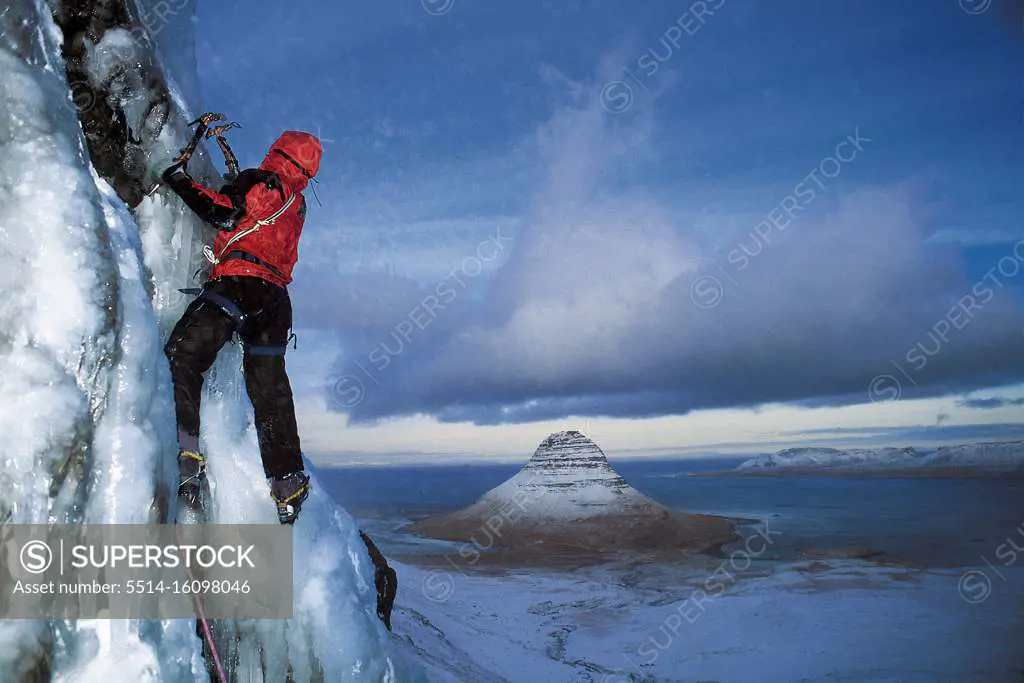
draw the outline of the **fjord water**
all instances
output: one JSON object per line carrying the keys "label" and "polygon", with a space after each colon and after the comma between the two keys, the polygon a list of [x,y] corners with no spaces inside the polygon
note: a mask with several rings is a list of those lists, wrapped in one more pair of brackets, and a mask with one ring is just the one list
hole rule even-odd
{"label": "fjord water", "polygon": [[[885,553],[888,558],[928,567],[971,566],[989,561],[1000,564],[1008,560],[995,558],[996,549],[1010,541],[1024,549],[1024,480],[991,478],[884,478],[865,476],[714,476],[706,473],[734,468],[743,459],[610,459],[613,466],[633,487],[667,506],[688,512],[715,514],[766,522],[773,531],[782,533],[773,547],[772,557],[784,560],[799,557],[801,551],[833,551],[865,548]],[[322,468],[317,471],[328,493],[380,536],[384,547],[401,548],[400,522],[463,508],[519,470],[519,464],[461,464],[451,465]]]}

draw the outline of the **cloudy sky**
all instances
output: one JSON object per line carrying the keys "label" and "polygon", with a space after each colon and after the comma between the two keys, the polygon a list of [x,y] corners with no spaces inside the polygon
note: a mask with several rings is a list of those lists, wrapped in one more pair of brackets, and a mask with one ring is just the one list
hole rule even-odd
{"label": "cloudy sky", "polygon": [[858,0],[765,2],[723,0],[688,3],[612,1],[389,0],[382,2],[207,0],[196,9],[198,84],[190,84],[204,109],[226,111],[244,126],[231,134],[243,164],[255,164],[282,129],[306,129],[323,137],[325,156],[292,287],[300,347],[289,355],[305,448],[319,463],[478,455],[522,458],[554,428],[581,427],[609,451],[752,452],[799,443],[938,443],[1024,436],[1024,95],[1019,66],[1024,60],[1021,15],[1005,0]]}

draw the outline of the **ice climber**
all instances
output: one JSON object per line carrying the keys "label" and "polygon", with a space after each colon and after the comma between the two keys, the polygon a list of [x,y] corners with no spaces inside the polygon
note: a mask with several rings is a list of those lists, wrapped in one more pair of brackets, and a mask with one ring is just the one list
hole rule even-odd
{"label": "ice climber", "polygon": [[307,206],[302,193],[318,171],[322,154],[321,141],[307,132],[286,131],[276,140],[258,168],[241,171],[217,192],[191,179],[184,161],[177,161],[162,173],[162,179],[199,217],[219,230],[212,246],[203,249],[212,266],[205,283],[174,328],[165,347],[172,377],[178,434],[179,498],[184,505],[205,515],[206,461],[199,448],[201,395],[205,372],[210,368],[223,345],[236,333],[242,344],[245,385],[252,404],[263,467],[281,524],[293,524],[310,490],[310,480],[304,470],[291,388],[284,364],[292,323],[292,309],[287,287],[291,283]]}

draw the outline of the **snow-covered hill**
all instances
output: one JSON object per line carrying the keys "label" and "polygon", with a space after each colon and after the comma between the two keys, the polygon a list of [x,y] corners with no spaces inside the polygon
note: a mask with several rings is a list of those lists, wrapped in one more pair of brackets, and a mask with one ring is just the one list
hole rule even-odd
{"label": "snow-covered hill", "polygon": [[1024,467],[1024,440],[1005,442],[989,442],[942,447],[930,452],[925,453],[920,466],[931,467],[990,467],[995,468]]}
{"label": "snow-covered hill", "polygon": [[781,450],[776,453],[751,459],[739,465],[739,469],[760,469],[806,467],[833,467],[867,465],[907,464],[919,458],[919,454],[912,448],[852,449],[846,450],[816,447],[801,447]]}
{"label": "snow-covered hill", "polygon": [[641,548],[649,550],[668,549],[702,549],[734,539],[732,526],[724,519],[709,516],[680,514],[649,498],[628,484],[610,465],[605,455],[594,442],[577,430],[554,433],[543,440],[525,466],[512,477],[488,492],[466,509],[433,517],[413,525],[410,530],[430,537],[473,542],[483,548],[543,548],[554,553],[557,546],[585,552],[602,552]]}
{"label": "snow-covered hill", "polygon": [[738,470],[760,470],[824,468],[890,469],[942,468],[1009,469],[1024,467],[1024,441],[1008,441],[945,446],[936,449],[902,448],[854,449],[816,448],[792,448],[751,459],[739,465]]}
{"label": "snow-covered hill", "polygon": [[627,515],[660,513],[667,509],[630,486],[611,466],[602,450],[591,440],[578,431],[565,431],[552,434],[543,440],[525,466],[513,477],[485,494],[465,512],[482,514],[486,511],[512,505],[517,501],[529,501],[523,512],[528,517],[547,520],[576,520],[598,515],[621,514]]}

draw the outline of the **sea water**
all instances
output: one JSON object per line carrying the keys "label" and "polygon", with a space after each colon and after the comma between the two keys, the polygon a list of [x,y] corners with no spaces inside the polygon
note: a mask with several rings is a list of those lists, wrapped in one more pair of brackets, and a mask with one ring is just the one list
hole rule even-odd
{"label": "sea water", "polygon": [[[708,472],[731,469],[741,462],[735,459],[612,459],[613,466],[635,489],[676,510],[749,519],[782,533],[773,547],[774,559],[794,559],[806,551],[866,549],[885,553],[887,557],[929,567],[971,566],[983,563],[983,557],[995,562],[994,549],[1017,534],[1024,521],[1024,480],[991,478],[884,478],[865,476],[708,476]],[[433,514],[460,509],[517,472],[520,464],[461,464],[451,465],[321,468],[317,471],[327,492],[339,503],[347,507],[370,534],[377,534],[384,552],[404,552],[410,540],[400,532],[404,524]]]}

